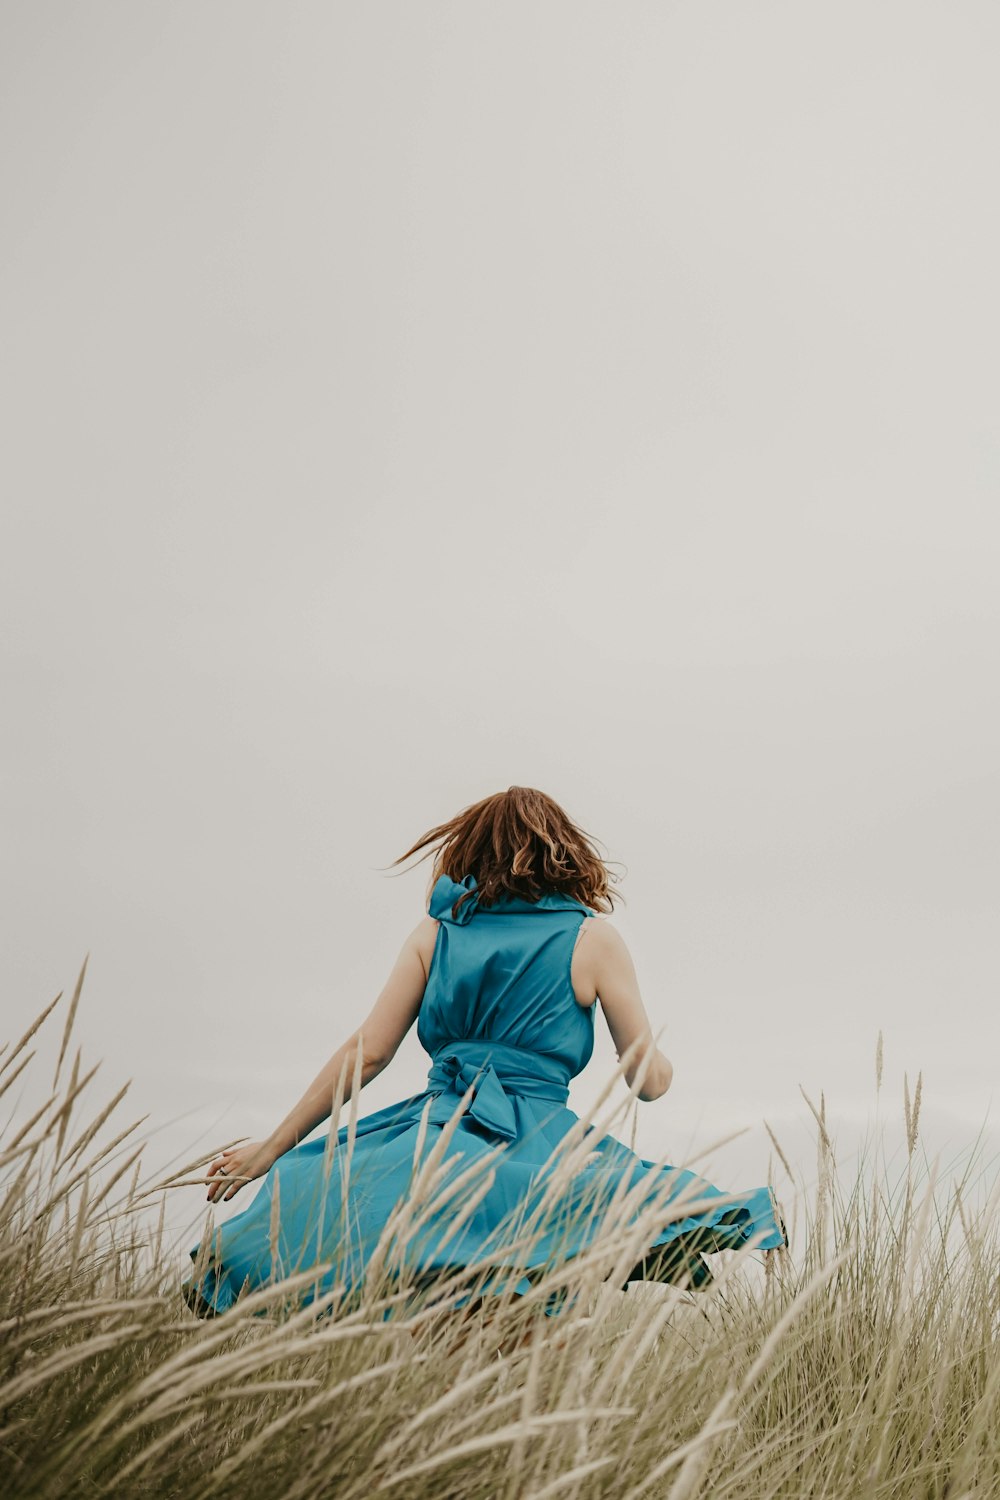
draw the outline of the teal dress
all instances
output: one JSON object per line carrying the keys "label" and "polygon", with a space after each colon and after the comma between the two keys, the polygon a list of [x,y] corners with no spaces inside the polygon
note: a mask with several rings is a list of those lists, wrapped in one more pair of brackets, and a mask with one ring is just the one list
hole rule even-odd
{"label": "teal dress", "polygon": [[[197,1286],[185,1282],[186,1300],[203,1315],[226,1310],[246,1284],[251,1290],[326,1260],[332,1268],[295,1295],[303,1303],[339,1284],[356,1290],[390,1216],[470,1086],[474,1092],[446,1148],[444,1188],[481,1159],[494,1176],[475,1204],[469,1201],[486,1181],[482,1174],[436,1209],[421,1202],[422,1224],[396,1251],[418,1287],[471,1262],[496,1268],[479,1282],[484,1290],[513,1280],[515,1292],[524,1293],[547,1267],[587,1248],[594,1236],[601,1206],[623,1188],[662,1192],[669,1180],[672,1198],[694,1203],[693,1213],[667,1221],[621,1283],[649,1278],[675,1282],[684,1271],[695,1288],[713,1280],[703,1252],[737,1247],[752,1237],[762,1251],[787,1244],[785,1227],[770,1187],[729,1194],[689,1171],[650,1162],[592,1126],[587,1133],[592,1149],[566,1192],[527,1252],[505,1257],[503,1248],[544,1196],[549,1171],[558,1171],[558,1145],[580,1118],[567,1106],[569,1081],[592,1059],[596,1003],[586,1010],[575,999],[569,973],[579,925],[593,912],[580,902],[552,890],[535,902],[507,895],[480,907],[475,876],[457,882],[443,874],[433,887],[428,912],[440,923],[416,1031],[433,1062],[423,1092],[357,1119],[353,1151],[348,1152],[348,1124],[338,1128],[335,1147],[328,1137],[302,1142],[276,1159],[248,1207],[215,1229],[209,1264]],[[554,1294],[545,1311],[558,1312],[562,1299]]]}

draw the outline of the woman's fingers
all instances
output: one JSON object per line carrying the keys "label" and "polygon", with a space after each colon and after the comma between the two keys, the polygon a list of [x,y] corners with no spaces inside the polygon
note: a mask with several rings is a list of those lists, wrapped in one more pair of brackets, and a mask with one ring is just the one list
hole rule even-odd
{"label": "woman's fingers", "polygon": [[228,1164],[224,1162],[218,1165],[214,1161],[209,1171],[211,1182],[207,1196],[209,1201],[218,1201],[219,1197],[227,1200],[233,1197],[238,1189],[251,1179],[245,1174],[240,1172],[241,1163],[230,1160]]}
{"label": "woman's fingers", "polygon": [[[207,1179],[212,1179],[213,1185],[220,1185],[217,1180],[223,1175],[231,1175],[234,1169],[232,1159],[234,1153],[232,1148],[227,1148],[210,1162],[206,1175]],[[209,1193],[209,1197],[213,1196]]]}
{"label": "woman's fingers", "polygon": [[226,1159],[218,1158],[211,1163],[208,1170],[209,1188],[207,1195],[208,1201],[214,1201],[216,1196],[227,1182],[232,1170],[226,1163]]}
{"label": "woman's fingers", "polygon": [[245,1170],[258,1159],[259,1148],[256,1144],[252,1147],[231,1147],[224,1150],[210,1163],[206,1178],[209,1183],[208,1200],[231,1199],[239,1189],[257,1176],[262,1175],[261,1171],[249,1173]]}

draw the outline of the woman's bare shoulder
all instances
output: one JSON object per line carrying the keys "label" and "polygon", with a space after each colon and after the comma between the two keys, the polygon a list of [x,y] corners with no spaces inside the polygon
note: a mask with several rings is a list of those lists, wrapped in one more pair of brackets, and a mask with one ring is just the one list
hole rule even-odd
{"label": "woman's bare shoulder", "polygon": [[583,1008],[590,1009],[598,998],[598,989],[613,950],[614,934],[610,932],[605,915],[601,913],[589,913],[579,925],[573,949],[572,978],[575,997]]}
{"label": "woman's bare shoulder", "polygon": [[419,921],[411,934],[410,940],[417,949],[424,970],[425,978],[429,977],[430,968],[433,960],[440,921],[427,913]]}
{"label": "woman's bare shoulder", "polygon": [[582,939],[584,935],[588,935],[588,945],[600,945],[609,951],[624,945],[624,941],[610,914],[590,912],[580,925],[578,940]]}

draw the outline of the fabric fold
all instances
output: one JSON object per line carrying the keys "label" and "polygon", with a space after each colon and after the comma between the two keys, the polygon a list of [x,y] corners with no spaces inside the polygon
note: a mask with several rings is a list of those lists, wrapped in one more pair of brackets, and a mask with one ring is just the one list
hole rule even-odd
{"label": "fabric fold", "polygon": [[516,1120],[513,1107],[494,1068],[489,1064],[477,1069],[472,1062],[464,1061],[453,1051],[441,1055],[436,1062],[439,1077],[448,1082],[460,1096],[472,1085],[476,1087],[467,1113],[487,1130],[511,1140],[517,1137]]}
{"label": "fabric fold", "polygon": [[[439,920],[447,921],[457,925],[467,925],[477,907],[479,896],[476,879],[470,874],[459,883],[444,875],[440,876],[432,891],[429,906],[429,915]],[[468,891],[472,891],[474,895],[459,908],[456,915],[451,914],[455,903]]]}
{"label": "fabric fold", "polygon": [[459,1099],[471,1085],[475,1089],[467,1114],[486,1130],[510,1141],[518,1137],[517,1120],[511,1096],[520,1094],[528,1098],[566,1105],[570,1085],[565,1068],[555,1059],[507,1044],[479,1039],[455,1039],[436,1053],[427,1081],[427,1091],[434,1093],[453,1092]]}

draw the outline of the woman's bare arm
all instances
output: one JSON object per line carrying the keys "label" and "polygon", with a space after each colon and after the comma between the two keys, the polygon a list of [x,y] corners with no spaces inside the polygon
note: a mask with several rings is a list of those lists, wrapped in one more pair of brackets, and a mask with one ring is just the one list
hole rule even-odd
{"label": "woman's bare arm", "polygon": [[[605,920],[594,921],[592,962],[598,997],[620,1060],[633,1048],[623,1071],[630,1089],[637,1078],[642,1078],[636,1094],[642,1102],[653,1102],[670,1088],[673,1075],[672,1063],[657,1047],[641,996],[634,964],[629,950],[620,933]],[[648,1057],[648,1063],[643,1072],[644,1060]]]}
{"label": "woman's bare arm", "polygon": [[331,1115],[340,1079],[342,1102],[348,1102],[354,1093],[355,1071],[358,1062],[361,1088],[387,1066],[419,1011],[436,939],[438,922],[427,915],[407,938],[388,979],[366,1020],[331,1057],[290,1112],[265,1141],[244,1143],[227,1149],[211,1162],[206,1179],[209,1201],[228,1201],[249,1182],[265,1174],[280,1156],[295,1146],[316,1126]]}
{"label": "woman's bare arm", "polygon": [[386,983],[367,1018],[326,1063],[298,1102],[270,1136],[266,1143],[276,1158],[291,1148],[331,1114],[338,1080],[344,1073],[343,1098],[345,1103],[352,1097],[354,1074],[359,1049],[361,1054],[361,1088],[388,1065],[419,1012],[428,974],[427,953],[432,952],[438,924],[434,919],[425,916],[407,938]]}

